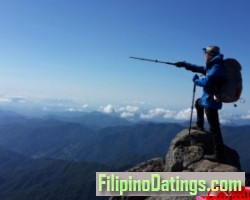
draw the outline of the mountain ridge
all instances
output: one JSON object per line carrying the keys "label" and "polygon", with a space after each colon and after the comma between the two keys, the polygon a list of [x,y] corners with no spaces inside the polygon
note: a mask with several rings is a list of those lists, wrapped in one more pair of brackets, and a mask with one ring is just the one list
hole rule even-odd
{"label": "mountain ridge", "polygon": [[48,158],[34,159],[26,157],[17,153],[6,150],[0,147],[0,196],[1,200],[16,200],[41,199],[52,200],[56,199],[65,200],[76,200],[89,199],[93,200],[98,199],[106,199],[105,197],[99,198],[95,196],[95,175],[96,171],[107,171],[116,170],[107,166],[96,163],[79,162],[59,160]]}
{"label": "mountain ridge", "polygon": [[[99,162],[105,164],[115,164],[120,159],[124,159],[123,165],[131,165],[148,159],[153,156],[162,156],[167,148],[171,140],[184,126],[178,124],[172,123],[139,122],[134,124],[114,126],[99,128],[83,125],[82,123],[62,121],[56,118],[46,118],[42,119],[38,118],[28,118],[22,117],[18,119],[14,117],[13,120],[9,117],[7,121],[0,123],[0,144],[6,148],[19,153],[37,158],[45,156],[59,159],[72,160],[84,160],[90,162]],[[224,141],[239,151],[243,161],[243,167],[250,171],[249,166],[250,161],[246,151],[250,126],[244,125],[245,126],[229,127],[222,126],[222,130]],[[103,156],[105,154],[110,156]]]}
{"label": "mountain ridge", "polygon": [[[129,124],[125,123],[115,127],[116,122],[111,118],[106,118],[111,126],[101,128],[95,125],[86,127],[82,121],[78,122],[73,119],[71,122],[61,120],[56,117],[34,118],[29,118],[14,115],[8,117],[1,121],[5,116],[0,117],[0,199],[7,200],[48,199],[47,196],[51,199],[70,200],[86,199],[90,200],[101,199],[95,197],[95,171],[102,170],[114,171],[118,169],[122,171],[131,167],[138,163],[145,162],[150,159],[159,156],[164,157],[172,139],[176,137],[176,134],[187,127],[176,123],[169,123],[141,122]],[[246,169],[250,166],[249,157],[246,150],[248,147],[248,138],[250,126],[233,127],[222,126],[223,137],[226,144],[240,152],[242,166]],[[156,166],[160,168],[160,164],[164,163],[161,159]],[[83,190],[88,192],[84,195]],[[64,193],[64,197],[60,196]]]}

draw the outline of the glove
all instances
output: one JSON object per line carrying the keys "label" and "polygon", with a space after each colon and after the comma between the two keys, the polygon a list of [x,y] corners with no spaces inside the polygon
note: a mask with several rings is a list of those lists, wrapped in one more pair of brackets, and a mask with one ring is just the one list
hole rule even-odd
{"label": "glove", "polygon": [[195,82],[195,81],[199,79],[199,76],[196,74],[195,74],[192,80],[193,80],[194,84]]}
{"label": "glove", "polygon": [[180,67],[186,67],[186,62],[184,61],[179,62],[175,63],[175,66]]}

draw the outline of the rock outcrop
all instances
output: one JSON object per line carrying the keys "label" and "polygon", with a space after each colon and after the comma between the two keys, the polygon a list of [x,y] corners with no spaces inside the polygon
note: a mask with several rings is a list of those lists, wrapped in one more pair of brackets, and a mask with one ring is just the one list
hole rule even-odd
{"label": "rock outcrop", "polygon": [[241,171],[239,157],[238,153],[234,150],[225,145],[224,150],[225,160],[222,162],[214,162],[204,159],[204,155],[213,154],[213,143],[211,137],[211,135],[207,132],[192,130],[190,136],[189,135],[188,130],[184,130],[177,135],[172,141],[168,152],[165,161],[166,162],[164,171],[171,172],[185,171],[196,172],[234,172]]}
{"label": "rock outcrop", "polygon": [[[222,162],[214,162],[204,159],[204,155],[208,155],[213,153],[213,144],[211,136],[208,132],[204,131],[191,130],[190,137],[188,131],[188,130],[185,129],[176,136],[172,141],[170,145],[169,149],[165,158],[155,158],[146,162],[140,164],[128,170],[130,172],[181,172],[185,171],[190,172],[240,172],[241,168],[238,153],[233,149],[225,145],[224,146],[225,160]],[[110,200],[174,200],[188,200],[195,199],[195,197],[155,197],[111,197]],[[248,178],[245,183],[249,182]]]}

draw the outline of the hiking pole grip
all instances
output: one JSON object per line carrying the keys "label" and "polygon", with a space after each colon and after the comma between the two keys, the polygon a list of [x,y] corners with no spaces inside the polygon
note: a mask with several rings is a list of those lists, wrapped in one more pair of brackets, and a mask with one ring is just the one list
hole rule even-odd
{"label": "hiking pole grip", "polygon": [[176,63],[168,62],[166,62],[166,64],[171,65],[177,66]]}

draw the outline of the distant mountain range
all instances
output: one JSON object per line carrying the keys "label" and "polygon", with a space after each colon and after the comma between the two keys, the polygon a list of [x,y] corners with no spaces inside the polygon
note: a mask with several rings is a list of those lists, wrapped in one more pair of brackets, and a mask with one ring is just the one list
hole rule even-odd
{"label": "distant mountain range", "polygon": [[131,125],[133,123],[125,119],[119,117],[115,115],[107,114],[100,112],[95,112],[97,111],[91,112],[57,112],[46,115],[43,117],[24,117],[23,115],[10,111],[0,110],[0,124],[11,122],[11,123],[15,122],[20,123],[22,123],[28,120],[39,121],[50,120],[50,121],[54,119],[56,121],[68,122],[77,123],[83,125],[92,129],[98,129],[113,126]]}
{"label": "distant mountain range", "polygon": [[[65,198],[60,196],[59,200],[68,199],[72,200],[85,199],[95,199],[95,171],[115,170],[118,169],[123,170],[141,162],[159,156],[164,157],[171,141],[175,135],[188,126],[171,123],[157,123],[147,122],[133,123],[121,118],[96,112],[90,113],[57,113],[41,118],[28,118],[21,115],[6,111],[0,113],[0,200],[57,199],[55,191],[59,194],[65,194]],[[222,127],[225,144],[237,150],[240,155],[242,167],[246,171],[250,172],[249,140],[250,132],[250,126],[238,126],[236,127]]]}
{"label": "distant mountain range", "polygon": [[[98,162],[106,164],[115,164],[120,166],[132,164],[146,160],[154,156],[163,156],[166,152],[170,141],[183,127],[177,124],[149,123],[133,124],[135,125],[113,126],[96,130],[97,126],[95,124],[92,130],[83,123],[70,122],[61,121],[54,117],[53,118],[39,119],[28,119],[21,117],[15,117],[4,120],[0,124],[0,145],[6,148],[24,155],[35,158],[46,157],[50,157],[59,159]],[[106,124],[110,124],[113,119],[108,117],[104,120]],[[100,115],[96,115],[98,119],[100,119]],[[99,123],[97,119],[95,123]],[[117,120],[113,123],[116,124]]]}
{"label": "distant mountain range", "polygon": [[242,167],[242,169],[248,172],[250,172],[250,151],[249,147],[250,129],[250,125],[243,125],[245,126],[230,127],[228,126],[222,127],[222,131],[225,142],[225,144],[233,148],[238,152],[240,156],[240,160]]}
{"label": "distant mountain range", "polygon": [[66,122],[69,122],[78,123],[90,128],[94,129],[98,129],[113,126],[119,126],[130,125],[133,123],[132,122],[114,115],[107,114],[99,112],[94,111],[89,113],[85,112],[59,112],[45,116],[44,119],[54,119]]}
{"label": "distant mountain range", "polygon": [[45,200],[53,200],[57,199],[64,200],[79,200],[86,199],[95,200],[108,199],[104,197],[95,197],[95,173],[98,171],[110,171],[109,167],[95,163],[77,162],[72,162],[48,158],[32,159],[10,151],[0,148],[0,199],[3,200]]}
{"label": "distant mountain range", "polygon": [[[97,162],[110,165],[115,164],[119,166],[130,165],[152,158],[154,156],[164,156],[168,148],[169,143],[175,136],[179,132],[189,125],[184,124],[164,123],[141,122],[139,123],[133,123],[121,118],[98,112],[87,113],[75,112],[60,112],[41,118],[28,118],[12,112],[4,111],[0,111],[0,145],[5,148],[33,158],[49,157],[58,159]],[[224,126],[222,130],[225,143],[234,148],[240,153],[244,169],[249,166],[249,158],[247,151],[248,145],[247,141],[250,134],[249,126],[242,126],[232,127]]]}

